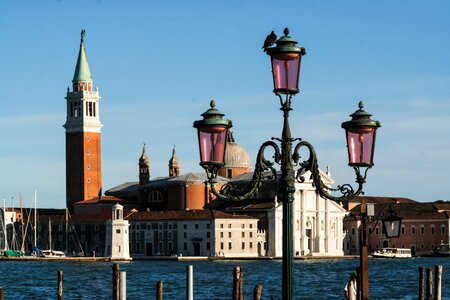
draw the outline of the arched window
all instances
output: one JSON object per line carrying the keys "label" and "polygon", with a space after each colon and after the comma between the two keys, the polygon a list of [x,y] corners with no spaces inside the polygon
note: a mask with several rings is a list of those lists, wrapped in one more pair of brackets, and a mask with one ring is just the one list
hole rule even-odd
{"label": "arched window", "polygon": [[163,202],[163,196],[161,192],[156,190],[152,191],[151,191],[148,197],[148,202]]}
{"label": "arched window", "polygon": [[434,236],[435,232],[435,227],[436,226],[432,225],[430,227],[431,234],[433,234]]}
{"label": "arched window", "polygon": [[426,226],[422,225],[420,227],[420,232],[423,236],[425,233],[425,227]]}
{"label": "arched window", "polygon": [[415,226],[413,226],[415,225],[411,226],[411,234],[415,234]]}

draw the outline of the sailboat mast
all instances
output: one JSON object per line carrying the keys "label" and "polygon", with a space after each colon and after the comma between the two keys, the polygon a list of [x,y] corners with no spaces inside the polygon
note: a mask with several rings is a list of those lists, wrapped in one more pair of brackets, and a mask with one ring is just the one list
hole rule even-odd
{"label": "sailboat mast", "polygon": [[20,194],[20,206],[21,224],[21,235],[22,239],[21,248],[22,255],[25,252],[24,247],[25,238],[24,231],[23,213],[22,198],[21,192]]}
{"label": "sailboat mast", "polygon": [[51,224],[51,220],[49,217],[49,225],[48,223],[49,229],[49,249],[51,252],[52,248],[52,233]]}
{"label": "sailboat mast", "polygon": [[36,211],[37,195],[37,191],[35,187],[34,194],[34,250],[37,246],[37,226],[36,228],[37,222],[37,215]]}
{"label": "sailboat mast", "polygon": [[67,256],[68,250],[68,211],[67,207],[65,211],[66,215],[65,213],[66,219],[65,228],[66,232],[65,239],[65,251]]}
{"label": "sailboat mast", "polygon": [[5,240],[5,245],[4,250],[8,250],[9,248],[8,244],[8,240],[6,228],[6,201],[7,200],[3,199],[3,229]]}

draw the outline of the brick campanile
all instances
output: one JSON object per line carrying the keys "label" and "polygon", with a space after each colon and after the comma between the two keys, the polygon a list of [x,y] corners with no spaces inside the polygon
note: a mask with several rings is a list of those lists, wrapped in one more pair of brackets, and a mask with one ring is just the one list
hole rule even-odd
{"label": "brick campanile", "polygon": [[84,41],[85,30],[81,30],[81,40],[77,62],[72,83],[72,92],[68,87],[66,96],[67,104],[67,113],[66,122],[63,126],[66,133],[66,206],[72,213],[74,203],[96,197],[101,196],[102,192],[101,161],[101,128],[99,108],[99,95],[98,88],[93,92],[93,82],[85,50]]}

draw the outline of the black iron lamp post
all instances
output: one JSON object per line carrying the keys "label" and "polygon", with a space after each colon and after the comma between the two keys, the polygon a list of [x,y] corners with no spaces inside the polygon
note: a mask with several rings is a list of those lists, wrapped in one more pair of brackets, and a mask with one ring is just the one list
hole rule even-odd
{"label": "black iron lamp post", "polygon": [[[295,181],[303,182],[305,172],[310,171],[316,191],[320,196],[337,202],[348,201],[351,197],[361,194],[368,170],[373,166],[373,154],[376,130],[380,126],[379,122],[370,119],[371,115],[365,112],[361,102],[358,110],[352,115],[352,120],[341,124],[347,133],[349,164],[355,170],[356,176],[357,190],[349,184],[341,185],[334,189],[327,186],[323,183],[320,174],[315,150],[310,143],[299,138],[292,138],[289,123],[289,113],[292,109],[291,104],[292,97],[299,92],[299,80],[301,59],[306,53],[305,49],[296,46],[297,42],[289,36],[289,32],[286,27],[283,37],[276,41],[276,46],[264,48],[271,58],[274,88],[274,92],[279,98],[284,121],[281,138],[275,138],[262,144],[258,152],[252,180],[247,186],[243,187],[229,183],[223,186],[218,191],[215,187],[218,170],[224,166],[224,156],[228,131],[232,126],[231,122],[223,118],[223,114],[215,108],[215,102],[211,101],[211,108],[202,114],[203,120],[194,121],[194,126],[198,131],[200,154],[200,165],[205,169],[212,192],[217,198],[224,200],[237,201],[250,198],[264,182],[277,180],[277,171],[274,167],[275,163],[280,165],[281,175],[279,181],[281,200],[283,207],[283,244],[282,273],[282,300],[294,300],[293,267],[293,230],[292,207],[294,199]],[[265,158],[265,149],[270,146],[274,152],[272,161]],[[303,162],[299,153],[302,147],[306,148],[309,155]],[[341,192],[341,196],[332,196],[331,192]],[[281,152],[278,144],[273,141],[278,141],[281,145]],[[293,142],[297,142],[294,149]]]}

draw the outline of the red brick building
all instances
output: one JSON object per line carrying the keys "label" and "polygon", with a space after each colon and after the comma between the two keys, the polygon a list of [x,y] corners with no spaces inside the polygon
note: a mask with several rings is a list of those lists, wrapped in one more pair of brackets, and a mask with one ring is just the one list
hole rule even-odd
{"label": "red brick building", "polygon": [[[411,249],[413,255],[423,255],[432,254],[440,244],[449,244],[450,240],[449,230],[450,226],[450,202],[446,201],[440,201],[425,203],[417,202],[413,200],[405,198],[371,197],[355,197],[349,204],[349,214],[344,220],[344,228],[345,232],[344,245],[344,250],[345,254],[359,254],[359,229],[361,225],[360,210],[360,203],[363,198],[369,203],[375,203],[375,216],[370,219],[368,223],[369,233],[369,252],[373,252],[377,249],[385,247],[403,248],[407,248]],[[390,207],[394,210],[398,216],[402,218],[402,222],[400,236],[396,238],[387,238],[384,232],[381,219],[388,215]]]}

